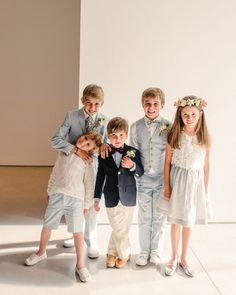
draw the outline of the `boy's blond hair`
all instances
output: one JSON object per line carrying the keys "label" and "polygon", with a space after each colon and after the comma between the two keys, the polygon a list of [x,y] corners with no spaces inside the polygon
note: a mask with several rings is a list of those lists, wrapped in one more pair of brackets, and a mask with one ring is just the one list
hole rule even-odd
{"label": "boy's blond hair", "polygon": [[128,130],[129,126],[127,120],[123,119],[125,118],[117,117],[113,117],[108,123],[107,127],[107,131],[108,135],[116,132],[123,131],[127,133],[128,133]]}
{"label": "boy's blond hair", "polygon": [[91,97],[95,98],[101,101],[105,100],[104,99],[104,92],[101,86],[100,86],[93,84],[89,84],[91,85],[87,85],[83,91],[82,98],[81,98],[83,102],[87,101],[88,98]]}
{"label": "boy's blond hair", "polygon": [[153,98],[157,97],[160,98],[162,104],[164,107],[165,101],[165,95],[163,91],[159,88],[148,88],[144,90],[142,94],[142,104],[144,104],[145,98],[151,97]]}
{"label": "boy's blond hair", "polygon": [[94,141],[97,148],[101,147],[103,143],[102,141],[102,137],[98,132],[92,131],[90,131],[84,134],[84,135],[88,137],[89,137],[90,140]]}

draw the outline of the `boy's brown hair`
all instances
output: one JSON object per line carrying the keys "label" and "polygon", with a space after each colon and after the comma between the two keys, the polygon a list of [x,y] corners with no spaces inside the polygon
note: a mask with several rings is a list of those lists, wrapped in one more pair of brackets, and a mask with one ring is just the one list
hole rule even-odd
{"label": "boy's brown hair", "polygon": [[89,137],[89,139],[94,141],[97,148],[101,147],[102,143],[103,144],[102,140],[102,136],[98,133],[94,131],[90,131],[84,134],[84,135],[88,137]]}
{"label": "boy's brown hair", "polygon": [[159,88],[148,88],[144,90],[142,94],[142,104],[144,104],[145,98],[152,97],[152,98],[159,97],[163,106],[164,106],[165,102],[165,95],[163,91]]}
{"label": "boy's brown hair", "polygon": [[115,132],[123,131],[127,133],[128,133],[129,126],[127,120],[123,119],[125,118],[118,117],[114,117],[108,122],[107,129],[107,133],[110,134],[114,133]]}
{"label": "boy's brown hair", "polygon": [[88,97],[92,97],[98,99],[102,101],[104,100],[104,92],[101,86],[99,86],[94,84],[90,84],[86,86],[83,91],[82,97],[82,101],[86,101]]}

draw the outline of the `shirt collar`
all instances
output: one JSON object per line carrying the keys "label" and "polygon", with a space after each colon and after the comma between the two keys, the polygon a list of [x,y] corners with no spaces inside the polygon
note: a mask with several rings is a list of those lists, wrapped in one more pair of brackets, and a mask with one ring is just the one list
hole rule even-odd
{"label": "shirt collar", "polygon": [[[89,116],[85,111],[83,107],[83,110],[84,114],[86,120],[88,116],[89,118]],[[95,122],[97,116],[97,112],[95,115],[91,116]]]}
{"label": "shirt collar", "polygon": [[151,120],[145,116],[144,119],[146,125],[148,126],[147,122],[148,123],[150,121],[154,121],[154,120],[158,122],[158,123],[161,122],[161,117],[159,114],[155,119]]}

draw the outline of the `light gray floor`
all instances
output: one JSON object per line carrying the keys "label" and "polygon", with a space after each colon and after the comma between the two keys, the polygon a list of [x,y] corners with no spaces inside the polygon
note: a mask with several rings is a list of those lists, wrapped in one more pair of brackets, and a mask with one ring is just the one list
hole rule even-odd
{"label": "light gray floor", "polygon": [[142,268],[136,266],[134,260],[139,250],[137,226],[133,224],[130,236],[132,243],[132,260],[124,269],[106,269],[105,264],[106,247],[111,228],[107,225],[99,225],[99,242],[101,254],[100,258],[95,260],[87,259],[86,263],[92,275],[92,281],[86,284],[80,282],[74,271],[75,263],[75,257],[73,249],[63,249],[62,244],[63,239],[71,236],[66,232],[66,228],[63,224],[58,231],[54,231],[48,250],[48,259],[31,268],[23,265],[25,258],[37,249],[41,226],[37,225],[15,226],[9,226],[5,225],[0,227],[1,235],[0,266],[0,294],[58,294],[92,294],[103,295],[110,294],[114,295],[119,294],[177,294],[186,295],[202,294],[213,295],[217,294],[232,295],[236,294],[236,257],[235,253],[236,243],[236,225],[211,225],[205,226],[195,226],[189,258],[191,265],[195,270],[196,278],[186,278],[180,269],[175,276],[170,278],[163,275],[164,262],[168,260],[169,252],[169,225],[167,229],[163,265],[156,267],[152,265]]}
{"label": "light gray floor", "polygon": [[[197,295],[201,294],[212,295],[236,295],[236,257],[235,253],[236,245],[236,224],[210,224],[206,226],[196,226],[193,231],[189,256],[189,261],[196,273],[195,279],[186,278],[180,271],[173,277],[169,278],[163,275],[164,263],[168,260],[170,252],[169,226],[167,226],[163,260],[163,265],[156,267],[152,265],[142,268],[135,266],[135,257],[139,251],[138,229],[136,224],[132,226],[130,236],[132,244],[132,255],[131,262],[123,269],[106,269],[105,264],[106,256],[106,249],[110,233],[110,227],[107,223],[106,213],[103,207],[99,216],[99,244],[101,255],[99,259],[95,260],[87,259],[86,263],[92,275],[92,281],[86,284],[81,283],[75,273],[75,257],[73,249],[63,249],[62,244],[64,239],[70,237],[63,224],[58,231],[54,231],[48,249],[48,259],[32,267],[25,267],[23,264],[26,257],[37,249],[43,215],[46,204],[46,196],[45,191],[51,167],[0,167],[0,294],[8,295],[65,294],[128,295],[180,295]],[[135,213],[134,223],[137,222],[137,209]]]}

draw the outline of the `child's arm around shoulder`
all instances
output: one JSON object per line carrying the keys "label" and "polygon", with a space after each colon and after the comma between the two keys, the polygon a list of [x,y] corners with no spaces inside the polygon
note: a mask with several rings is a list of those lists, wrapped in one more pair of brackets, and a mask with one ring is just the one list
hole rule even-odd
{"label": "child's arm around shoulder", "polygon": [[70,131],[72,123],[71,122],[71,115],[70,117],[71,112],[67,112],[65,118],[63,122],[60,126],[55,134],[51,139],[51,145],[53,148],[63,152],[68,155],[75,147],[73,144],[69,143],[66,139],[66,137]]}

